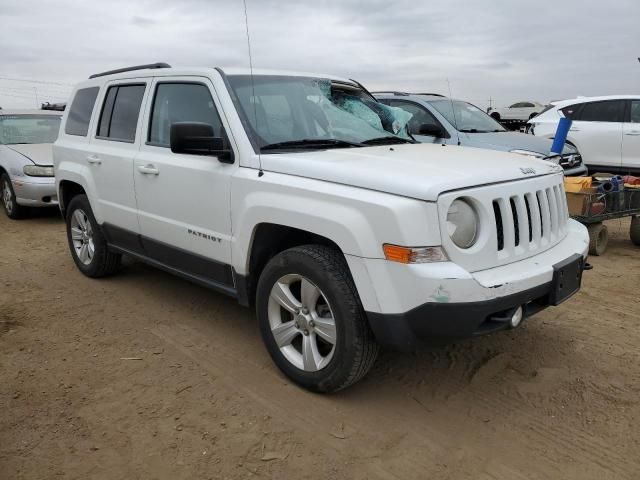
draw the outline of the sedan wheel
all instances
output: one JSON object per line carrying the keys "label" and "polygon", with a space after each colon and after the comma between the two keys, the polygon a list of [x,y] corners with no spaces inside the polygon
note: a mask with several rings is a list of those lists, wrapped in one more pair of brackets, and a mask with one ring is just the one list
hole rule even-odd
{"label": "sedan wheel", "polygon": [[24,217],[26,213],[25,207],[22,206],[17,203],[15,194],[11,184],[11,180],[7,173],[3,173],[0,177],[0,202],[3,204],[5,212],[10,219],[19,219]]}
{"label": "sedan wheel", "polygon": [[11,215],[13,211],[13,202],[12,197],[13,197],[11,189],[8,180],[4,179],[2,183],[2,198],[3,202],[7,215]]}

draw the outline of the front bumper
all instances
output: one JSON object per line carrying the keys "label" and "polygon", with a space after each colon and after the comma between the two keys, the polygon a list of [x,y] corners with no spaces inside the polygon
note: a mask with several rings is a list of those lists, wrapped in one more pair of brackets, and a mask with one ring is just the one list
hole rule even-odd
{"label": "front bumper", "polygon": [[55,186],[55,177],[22,177],[20,178],[13,178],[12,181],[17,203],[22,206],[37,207],[58,206],[57,194]]}
{"label": "front bumper", "polygon": [[585,226],[569,219],[566,237],[553,247],[532,257],[505,265],[475,272],[469,272],[452,262],[411,265],[406,265],[375,259],[362,259],[358,262],[347,256],[348,262],[371,326],[379,342],[389,347],[405,350],[413,349],[419,339],[425,337],[470,337],[510,327],[503,320],[519,306],[524,306],[524,316],[530,316],[554,303],[552,294],[555,266],[570,258],[578,256],[587,259],[589,239]]}
{"label": "front bumper", "polygon": [[401,314],[384,314],[367,312],[369,323],[379,343],[388,348],[403,351],[414,350],[421,340],[428,338],[465,338],[483,335],[511,328],[510,320],[518,308],[522,306],[523,320],[553,305],[553,283],[550,282],[515,294],[484,301],[460,303],[426,303],[408,312]]}

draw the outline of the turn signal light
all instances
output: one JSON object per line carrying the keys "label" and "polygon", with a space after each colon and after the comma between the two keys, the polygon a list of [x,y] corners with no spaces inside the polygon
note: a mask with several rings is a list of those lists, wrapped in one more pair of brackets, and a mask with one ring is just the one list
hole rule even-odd
{"label": "turn signal light", "polygon": [[406,264],[438,262],[448,261],[448,259],[441,247],[405,247],[388,244],[384,244],[383,249],[386,260]]}

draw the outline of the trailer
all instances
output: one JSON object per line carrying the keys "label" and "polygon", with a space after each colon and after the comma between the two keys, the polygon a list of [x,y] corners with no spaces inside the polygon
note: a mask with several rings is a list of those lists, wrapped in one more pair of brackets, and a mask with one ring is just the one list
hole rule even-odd
{"label": "trailer", "polygon": [[603,223],[608,220],[631,217],[631,223],[629,233],[630,239],[634,245],[640,246],[640,187],[627,187],[619,191],[588,193],[581,192],[567,193],[567,197],[570,215],[574,219],[587,226],[590,239],[589,254],[596,256],[603,255],[607,248],[609,236],[607,226]]}

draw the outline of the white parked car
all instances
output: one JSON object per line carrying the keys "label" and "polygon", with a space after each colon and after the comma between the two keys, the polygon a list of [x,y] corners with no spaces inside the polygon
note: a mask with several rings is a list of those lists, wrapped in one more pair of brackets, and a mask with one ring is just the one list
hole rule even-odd
{"label": "white parked car", "polygon": [[115,273],[123,253],[238,299],[241,304],[254,306],[265,344],[276,365],[295,382],[313,391],[328,392],[343,388],[362,378],[373,364],[381,344],[409,350],[424,336],[465,337],[517,327],[524,318],[570,297],[579,289],[589,241],[585,227],[568,218],[560,165],[515,154],[470,148],[414,143],[400,127],[411,115],[379,104],[355,81],[324,75],[232,69],[173,69],[162,63],[94,75],[75,89],[54,150],[56,181],[72,257],[81,272],[93,278]]}
{"label": "white parked car", "polygon": [[0,110],[0,200],[8,217],[15,219],[21,218],[28,207],[49,207],[58,205],[54,180],[52,146],[58,135],[61,117],[61,112],[41,110]]}
{"label": "white parked car", "polygon": [[590,171],[601,171],[625,174],[640,174],[640,95],[614,95],[616,96],[586,97],[558,102],[551,108],[529,122],[529,133],[542,137],[554,138],[560,117],[572,118],[572,125],[566,141],[578,150]]}
{"label": "white parked car", "polygon": [[532,101],[516,102],[508,107],[503,108],[489,109],[488,112],[492,118],[500,122],[520,122],[524,123],[533,118],[545,109],[546,106],[538,102]]}

